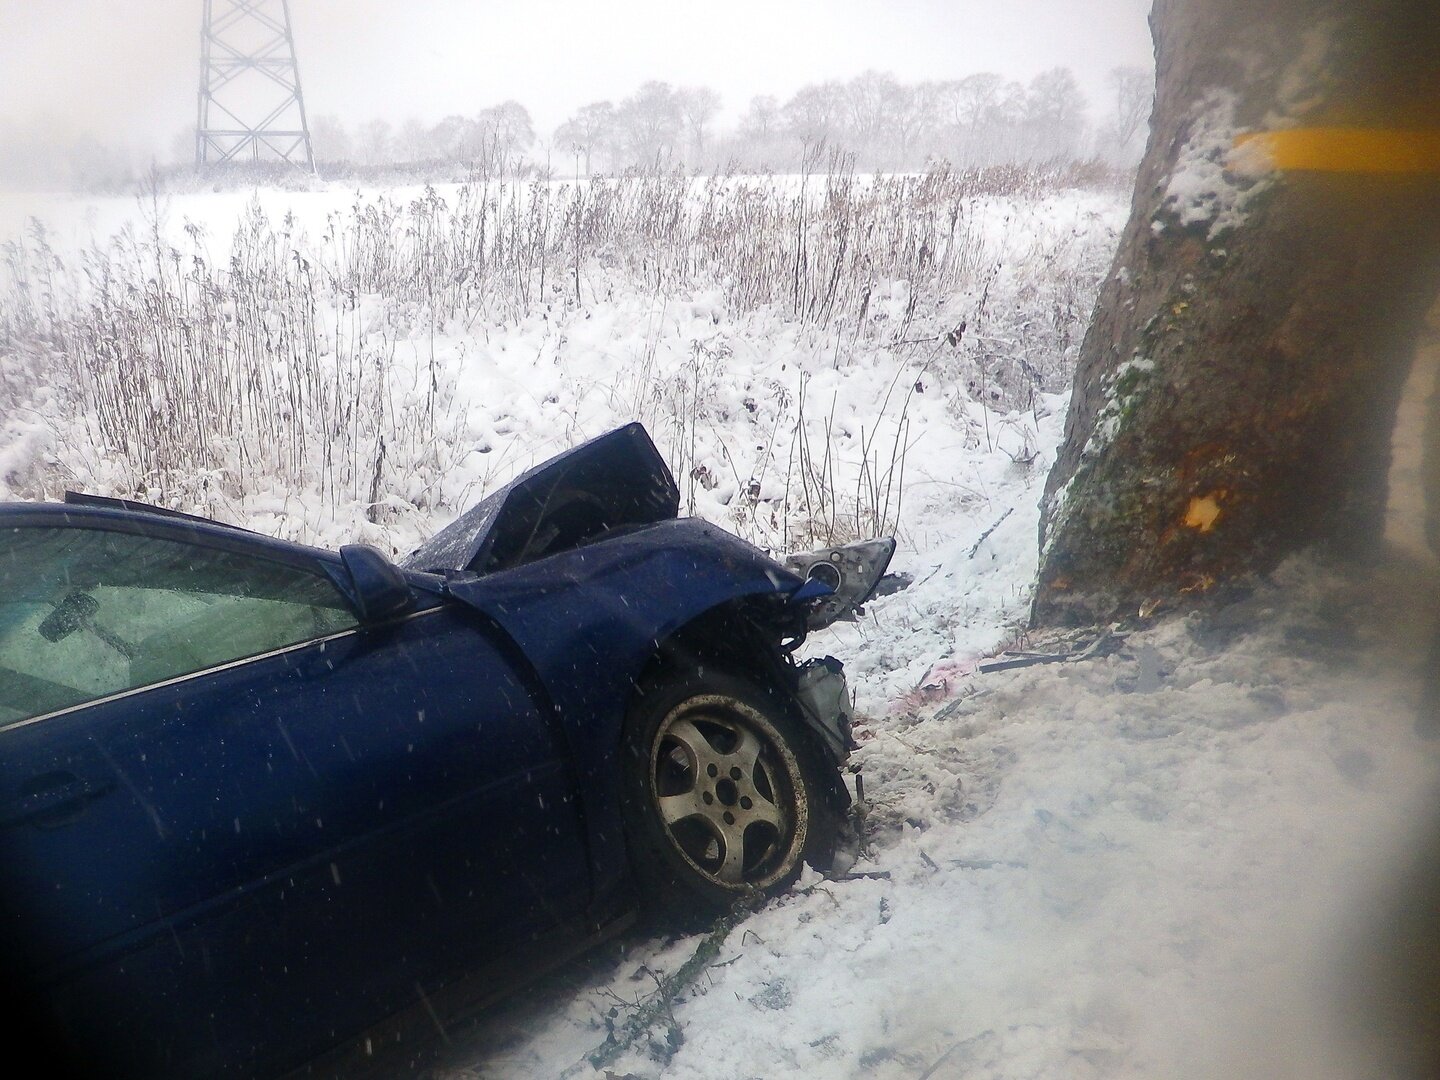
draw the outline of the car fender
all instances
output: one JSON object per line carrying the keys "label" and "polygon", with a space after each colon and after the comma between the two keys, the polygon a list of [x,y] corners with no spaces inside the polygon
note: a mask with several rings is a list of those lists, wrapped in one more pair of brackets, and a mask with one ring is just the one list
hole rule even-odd
{"label": "car fender", "polygon": [[452,576],[446,590],[452,597],[486,615],[512,638],[526,656],[547,691],[574,757],[594,867],[597,902],[602,903],[626,877],[625,848],[620,819],[618,751],[621,727],[635,684],[663,641],[703,614],[734,600],[765,595],[794,596],[805,582],[752,546],[721,529],[695,519],[678,519],[652,525],[507,571],[483,576]]}

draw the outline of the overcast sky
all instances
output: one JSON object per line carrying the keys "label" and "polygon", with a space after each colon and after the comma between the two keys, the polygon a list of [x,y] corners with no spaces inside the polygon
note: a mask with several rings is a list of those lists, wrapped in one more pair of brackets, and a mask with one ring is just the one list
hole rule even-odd
{"label": "overcast sky", "polygon": [[[302,79],[310,115],[333,113],[352,125],[376,116],[397,122],[412,114],[429,123],[514,97],[529,108],[542,138],[580,104],[627,96],[645,79],[714,87],[724,96],[726,117],[736,117],[754,94],[772,94],[783,99],[805,83],[852,76],[870,67],[905,80],[954,78],[985,69],[1023,80],[1052,65],[1072,66],[1091,100],[1093,116],[1103,116],[1106,71],[1119,64],[1149,65],[1148,0],[595,0],[289,0]],[[52,125],[65,134],[82,132],[165,148],[176,132],[194,123],[202,0],[0,0],[0,120]]]}

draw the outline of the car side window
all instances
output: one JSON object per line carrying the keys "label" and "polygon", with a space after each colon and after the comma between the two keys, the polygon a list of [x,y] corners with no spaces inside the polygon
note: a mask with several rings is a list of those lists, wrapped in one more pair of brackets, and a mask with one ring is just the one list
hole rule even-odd
{"label": "car side window", "polygon": [[10,723],[355,627],[358,618],[324,573],[267,559],[160,538],[92,528],[17,527],[0,534],[0,723]]}

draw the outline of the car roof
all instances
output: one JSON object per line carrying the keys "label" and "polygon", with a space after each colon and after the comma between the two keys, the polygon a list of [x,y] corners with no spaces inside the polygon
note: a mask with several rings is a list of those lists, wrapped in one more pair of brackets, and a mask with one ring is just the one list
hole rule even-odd
{"label": "car roof", "polygon": [[208,525],[215,525],[254,535],[262,535],[242,527],[176,510],[138,501],[97,495],[68,490],[64,493],[63,502],[68,505],[90,506],[115,509],[155,515]]}
{"label": "car roof", "polygon": [[230,549],[247,549],[272,555],[338,558],[332,551],[277,538],[192,515],[125,500],[90,496],[62,502],[0,503],[0,528],[23,525],[36,525],[55,528],[111,526],[128,531],[206,543]]}

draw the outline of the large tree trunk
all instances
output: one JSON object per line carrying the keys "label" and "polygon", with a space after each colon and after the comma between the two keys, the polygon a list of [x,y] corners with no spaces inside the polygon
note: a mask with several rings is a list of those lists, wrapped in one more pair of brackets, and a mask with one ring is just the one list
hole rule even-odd
{"label": "large tree trunk", "polygon": [[[1393,416],[1422,318],[1440,289],[1440,181],[1431,140],[1440,128],[1440,14],[1431,0],[1158,0],[1151,15],[1157,55],[1157,100],[1127,228],[1083,346],[1062,450],[1047,483],[1041,529],[1042,558],[1034,611],[1036,622],[1089,621],[1169,603],[1246,572],[1269,569],[1286,554],[1320,539],[1361,547],[1381,533]],[[1232,155],[1236,134],[1299,128],[1325,128],[1318,140],[1289,136],[1300,153],[1257,152],[1255,143]]]}

